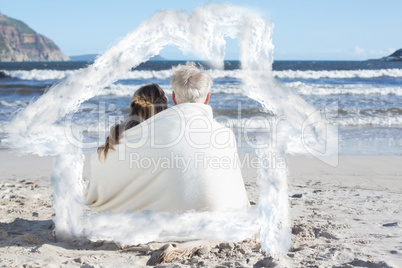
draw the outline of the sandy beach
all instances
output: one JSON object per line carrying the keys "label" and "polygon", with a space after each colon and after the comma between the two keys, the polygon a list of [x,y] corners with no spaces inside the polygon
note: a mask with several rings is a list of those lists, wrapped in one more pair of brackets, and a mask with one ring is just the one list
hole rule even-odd
{"label": "sandy beach", "polygon": [[[382,155],[341,155],[338,167],[333,168],[315,159],[301,156],[289,156],[287,160],[293,246],[286,256],[272,257],[262,253],[258,242],[254,239],[232,243],[218,243],[201,247],[192,257],[177,258],[173,263],[162,263],[156,267],[402,267],[402,214],[401,210],[402,196],[402,156]],[[121,248],[113,243],[101,241],[96,242],[82,241],[65,242],[57,240],[53,232],[52,215],[54,211],[52,205],[50,179],[52,161],[51,157],[19,156],[4,150],[0,152],[1,167],[0,172],[0,239],[0,267],[141,267],[152,264],[161,252],[163,244],[153,243],[134,248]],[[245,183],[250,199],[254,203],[258,203],[258,192],[255,170],[243,170]],[[89,175],[87,164],[84,176],[87,180]]]}
{"label": "sandy beach", "polygon": [[[49,5],[48,1],[2,1],[0,19],[0,267],[217,267],[402,268],[402,52],[399,34],[401,1],[379,1],[369,5],[362,1],[298,1],[183,1],[140,2],[136,1],[116,1],[95,6],[87,1],[70,1],[57,5]],[[105,163],[98,163],[95,155],[91,172],[89,151],[95,152],[103,143]],[[19,155],[10,151],[52,156]],[[335,167],[323,162],[334,164],[335,155],[340,156]],[[82,151],[86,152],[84,165]]]}

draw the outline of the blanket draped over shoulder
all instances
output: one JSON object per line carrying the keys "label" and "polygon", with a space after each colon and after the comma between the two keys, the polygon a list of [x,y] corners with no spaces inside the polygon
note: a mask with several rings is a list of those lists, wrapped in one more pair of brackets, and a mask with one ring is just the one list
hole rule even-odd
{"label": "blanket draped over shoulder", "polygon": [[205,104],[187,103],[174,106],[159,113],[135,127],[125,131],[119,144],[115,146],[115,151],[109,150],[106,160],[99,160],[97,155],[93,155],[91,162],[91,179],[87,191],[85,203],[94,211],[120,213],[145,210],[170,212],[177,213],[188,211],[213,211],[246,210],[249,205],[241,173],[235,137],[230,128],[225,127],[214,120],[211,107]]}

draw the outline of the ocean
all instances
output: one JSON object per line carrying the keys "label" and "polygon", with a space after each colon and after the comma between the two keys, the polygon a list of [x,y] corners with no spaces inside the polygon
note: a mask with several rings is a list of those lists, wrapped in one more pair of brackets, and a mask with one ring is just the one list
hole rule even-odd
{"label": "ocean", "polygon": [[[326,109],[331,115],[329,119],[330,123],[338,128],[338,141],[340,154],[402,154],[402,62],[360,61],[274,61],[273,66],[273,75],[277,82],[295,91],[306,101],[318,109]],[[158,83],[171,98],[172,89],[169,82],[172,66],[186,63],[182,61],[148,61],[135,68],[116,82],[102,89],[101,94],[83,103],[77,113],[69,115],[58,123],[64,124],[73,135],[82,135],[86,144],[93,144],[85,149],[92,150],[104,142],[110,126],[127,116],[131,97],[135,90],[145,83]],[[36,62],[32,63],[0,63],[0,140],[8,136],[7,126],[12,117],[31,102],[36,100],[52,86],[71,74],[91,64],[86,62]],[[247,138],[253,140],[264,140],[264,136],[269,134],[257,130],[265,127],[266,123],[274,117],[272,112],[262,107],[260,103],[247,97],[241,81],[240,61],[226,61],[224,70],[210,69],[205,65],[214,82],[210,102],[217,120],[232,127],[241,141],[245,139],[242,128],[250,128],[254,130],[247,134]],[[239,149],[247,151],[254,149],[249,144],[240,142]],[[2,143],[0,149],[8,149],[6,144]]]}

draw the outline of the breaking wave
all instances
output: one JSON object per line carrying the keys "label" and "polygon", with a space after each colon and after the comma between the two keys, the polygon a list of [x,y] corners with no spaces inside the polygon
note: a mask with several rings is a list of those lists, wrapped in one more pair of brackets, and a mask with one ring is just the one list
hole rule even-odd
{"label": "breaking wave", "polygon": [[[334,79],[339,78],[374,78],[379,77],[402,78],[402,69],[380,69],[376,70],[332,70],[328,71],[324,70],[317,71],[307,70],[291,70],[273,71],[273,76],[280,79],[313,79],[330,78]],[[40,81],[49,80],[60,80],[76,72],[78,70],[41,70],[36,69],[32,70],[1,70],[2,76],[24,80],[36,80]],[[161,79],[169,79],[171,74],[171,69],[166,70],[134,70],[119,78],[122,80],[138,80]],[[208,70],[208,72],[214,80],[225,78],[241,79],[241,70],[237,69],[233,70]]]}

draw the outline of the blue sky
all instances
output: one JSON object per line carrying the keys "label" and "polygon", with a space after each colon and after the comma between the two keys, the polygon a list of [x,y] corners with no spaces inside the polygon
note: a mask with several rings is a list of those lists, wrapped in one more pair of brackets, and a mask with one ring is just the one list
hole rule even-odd
{"label": "blue sky", "polygon": [[[275,48],[274,57],[278,60],[362,60],[385,56],[402,47],[402,1],[396,0],[269,0],[244,1],[213,1],[228,3],[250,7],[255,9],[268,18],[274,24],[273,41]],[[0,0],[0,12],[11,17],[24,21],[37,32],[50,38],[69,56],[104,52],[159,9],[171,9],[186,10],[189,14],[196,7],[212,1],[141,1],[118,0],[111,1],[97,0],[76,0],[64,1],[44,0],[38,1],[16,0]],[[166,48],[160,54],[169,59],[185,59],[181,52],[174,48]],[[226,51],[227,59],[237,59],[238,55],[237,43],[233,41],[228,43]]]}

